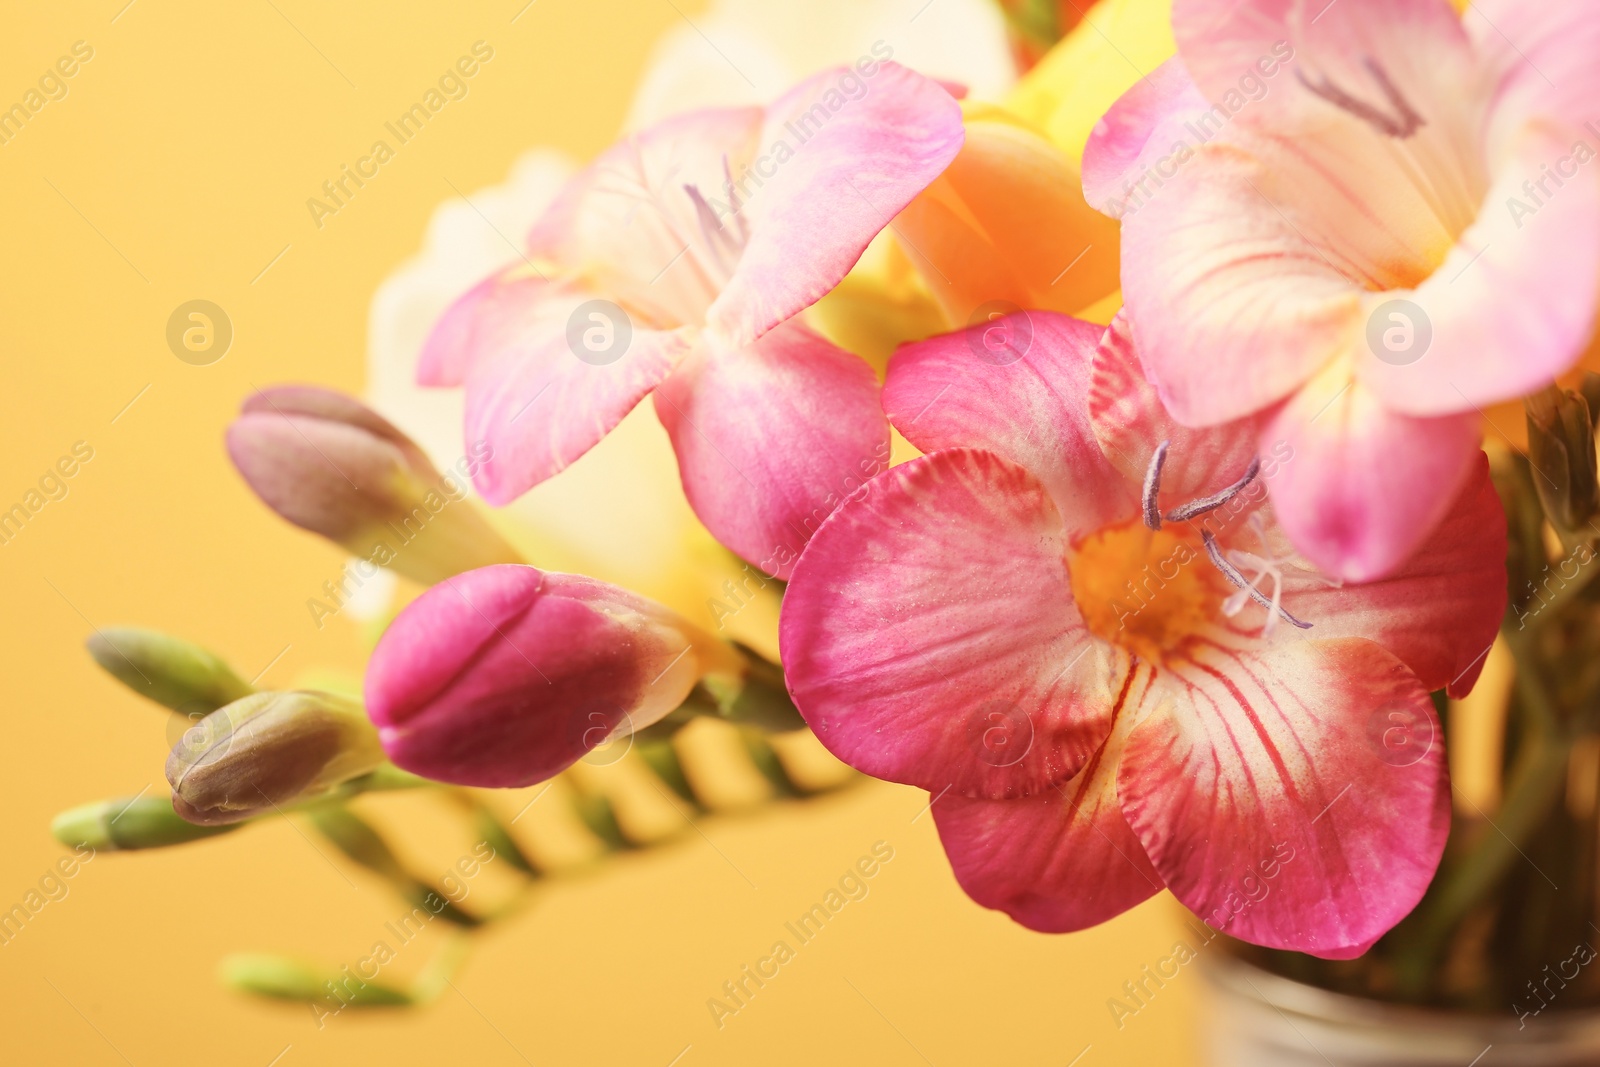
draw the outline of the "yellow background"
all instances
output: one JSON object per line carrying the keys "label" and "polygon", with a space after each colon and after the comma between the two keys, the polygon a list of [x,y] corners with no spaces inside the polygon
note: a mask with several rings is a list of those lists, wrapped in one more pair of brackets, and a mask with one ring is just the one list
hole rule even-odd
{"label": "yellow background", "polygon": [[[368,302],[381,279],[418,248],[432,208],[453,193],[499,182],[522,150],[545,143],[587,159],[614,137],[652,40],[682,17],[667,0],[538,0],[512,23],[522,2],[371,3],[104,1],[9,6],[0,46],[0,104],[18,99],[80,39],[95,55],[0,153],[5,252],[0,285],[0,510],[16,502],[80,439],[95,456],[1,553],[6,742],[0,748],[0,911],[20,901],[62,852],[46,831],[51,814],[89,799],[162,789],[167,720],[98,672],[81,648],[93,626],[134,623],[196,638],[270,686],[325,665],[357,670],[364,652],[354,626],[312,627],[303,602],[341,567],[342,553],[279,522],[237,480],[220,445],[224,426],[253,387],[296,379],[361,390]],[[1173,945],[1178,910],[1165,896],[1100,929],[1063,938],[1032,934],[968,901],[953,881],[919,792],[871,782],[842,796],[749,818],[714,818],[680,843],[618,862],[600,876],[550,888],[529,911],[488,937],[438,1003],[413,1013],[343,1014],[319,1031],[308,1009],[250,1001],[217,985],[216,962],[234,950],[286,951],[332,962],[359,960],[403,908],[381,885],[320,855],[307,834],[284,820],[181,850],[97,857],[0,952],[0,1062],[86,1064],[617,1063],[652,1065],[879,1063],[1098,1065],[1190,1062],[1197,976],[1189,969],[1119,1031],[1105,1002]],[[338,215],[313,228],[304,202],[477,39],[494,46],[495,60]],[[705,1005],[879,839],[895,847],[895,861],[721,1031]],[[169,313],[195,297],[221,304],[235,324],[232,351],[211,367],[180,363],[163,340]],[[369,802],[393,824],[428,818],[410,797]],[[393,974],[412,975],[431,950],[404,948]]]}

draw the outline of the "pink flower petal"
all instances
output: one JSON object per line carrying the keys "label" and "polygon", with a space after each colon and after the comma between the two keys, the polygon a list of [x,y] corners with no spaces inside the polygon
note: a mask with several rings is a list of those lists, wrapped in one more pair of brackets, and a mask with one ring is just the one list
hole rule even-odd
{"label": "pink flower petal", "polygon": [[[474,370],[465,387],[465,433],[469,454],[476,455],[487,447],[489,454],[474,477],[474,484],[489,503],[502,506],[569,465],[590,449],[667,376],[691,346],[686,331],[667,332],[628,327],[614,303],[586,300],[588,293],[569,294],[529,331]],[[595,330],[593,346],[582,340],[587,330]],[[569,330],[578,332],[578,345],[569,344]]]}
{"label": "pink flower petal", "polygon": [[1140,80],[1111,107],[1092,131],[1083,155],[1083,181],[1085,197],[1093,207],[1114,218],[1123,218],[1129,209],[1175,171],[1174,146],[1181,142],[1199,140],[1184,126],[1212,108],[1189,77],[1180,59],[1174,57]]}
{"label": "pink flower petal", "polygon": [[1142,361],[1174,418],[1191,427],[1233,422],[1282,399],[1347,346],[1360,321],[1360,288],[1282,212],[1264,198],[1265,167],[1250,156],[1234,148],[1201,147],[1173,180],[1123,218],[1123,284]]}
{"label": "pink flower petal", "polygon": [[[1369,295],[1364,302],[1365,342],[1358,345],[1360,377],[1393,409],[1422,417],[1473,410],[1535,391],[1569,368],[1582,356],[1600,312],[1600,171],[1592,169],[1592,157],[1600,142],[1574,128],[1543,125],[1529,128],[1515,145],[1516,155],[1505,163],[1483,205],[1483,212],[1435,273],[1414,290]],[[1591,164],[1581,166],[1574,158],[1574,145],[1587,140]],[[1557,188],[1547,175],[1558,167],[1574,175]],[[1545,197],[1534,186],[1544,181]]]}
{"label": "pink flower petal", "polygon": [[[1600,95],[1600,68],[1593,60],[1600,51],[1600,8],[1586,0],[1475,0],[1463,14],[1463,22],[1496,90],[1491,108],[1491,158],[1498,158],[1506,145],[1513,141],[1528,121],[1542,117],[1557,118],[1575,126],[1590,126],[1597,118],[1594,102]],[[1593,149],[1597,137],[1591,128],[1588,140]]]}
{"label": "pink flower petal", "polygon": [[[1406,563],[1384,580],[1365,584],[1334,586],[1316,576],[1291,570],[1285,574],[1284,597],[1292,612],[1315,626],[1311,632],[1316,638],[1364,637],[1399,657],[1430,691],[1447,688],[1452,696],[1465,695],[1474,684],[1502,620],[1507,597],[1505,564],[1506,522],[1501,503],[1490,479],[1487,460],[1480,451],[1471,463],[1466,484],[1441,520]],[[1300,640],[1285,633],[1285,640]]]}
{"label": "pink flower petal", "polygon": [[[525,345],[565,329],[565,322],[558,312],[569,305],[555,299],[564,294],[564,287],[553,284],[524,267],[511,267],[490,275],[456,300],[437,321],[422,349],[415,372],[418,385],[443,388],[463,385],[474,369],[514,346]],[[552,303],[559,305],[552,320]]]}
{"label": "pink flower petal", "polygon": [[[1416,905],[1435,872],[1449,828],[1449,793],[1437,720],[1426,690],[1398,660],[1369,641],[1300,641],[1262,652],[1200,650],[1193,661],[1157,679],[1166,692],[1128,740],[1116,784],[1124,813],[1175,896],[1208,924],[1252,943],[1340,959],[1390,929]],[[1397,731],[1417,740],[1411,745],[1395,743]]]}
{"label": "pink flower petal", "polygon": [[1479,418],[1475,413],[1423,420],[1391,412],[1336,362],[1261,425],[1261,451],[1289,451],[1268,484],[1278,520],[1300,553],[1327,574],[1350,581],[1369,581],[1393,574],[1420,548],[1455,503],[1479,456]]}
{"label": "pink flower petal", "polygon": [[686,494],[697,514],[718,540],[771,575],[786,579],[808,538],[842,500],[889,464],[889,433],[879,402],[877,380],[863,360],[835,346],[796,321],[775,329],[741,351],[715,352],[703,346],[655,391],[655,408],[674,445]]}
{"label": "pink flower petal", "polygon": [[919,458],[877,477],[824,523],[796,567],[781,610],[780,639],[791,695],[821,742],[844,761],[872,776],[959,795],[997,799],[1038,794],[1079,772],[1105,739],[1116,700],[1105,650],[1089,636],[1075,606],[1065,560],[1067,547],[1060,514],[1042,485],[1026,471],[991,453],[957,449]]}
{"label": "pink flower petal", "polygon": [[[1257,454],[1256,420],[1247,419],[1198,431],[1183,426],[1170,416],[1145,374],[1133,337],[1131,317],[1125,308],[1112,321],[1094,354],[1092,381],[1087,400],[1091,424],[1102,451],[1127,481],[1142,485],[1158,446],[1167,441],[1170,447],[1162,469],[1160,504],[1165,511],[1224,489],[1242,477]],[[1247,501],[1260,500],[1261,492],[1240,494]]]}
{"label": "pink flower petal", "polygon": [[593,288],[623,304],[644,323],[657,329],[699,324],[729,278],[738,252],[729,242],[734,224],[727,186],[751,161],[758,143],[763,111],[749,107],[693,111],[664,121],[615,144],[577,175],[528,234],[530,255],[582,276]]}
{"label": "pink flower petal", "polygon": [[1116,795],[1117,769],[1139,697],[1129,697],[1113,732],[1078,775],[1038,795],[1012,800],[986,800],[947,795],[934,801],[932,809],[944,847],[961,887],[980,905],[1003,911],[1024,926],[1043,932],[1072,932],[1106,921],[1159,892],[1165,885],[1122,815]]}
{"label": "pink flower petal", "polygon": [[481,568],[447,580],[424,593],[397,617],[376,647],[365,681],[366,706],[389,756],[400,767],[433,779],[483,787],[516,787],[548,779],[611,737],[656,723],[681,703],[703,672],[697,644],[708,640],[664,608],[624,590],[578,576],[542,572],[531,567],[506,565]]}
{"label": "pink flower petal", "polygon": [[867,79],[848,67],[824,71],[797,86],[767,110],[759,153],[734,175],[740,199],[736,220],[748,224],[748,240],[733,276],[706,316],[708,325],[729,348],[745,344],[814,303],[840,282],[875,236],[956,157],[964,136],[959,104],[937,84],[893,62],[885,62]]}
{"label": "pink flower petal", "polygon": [[902,346],[891,360],[882,400],[893,426],[923,452],[966,447],[988,450],[1026,469],[1048,488],[1071,534],[1091,531],[1137,512],[1136,480],[1131,484],[1108,463],[1095,438],[1082,401],[1091,384],[1092,359],[1104,329],[1058,313],[1027,310],[997,319],[988,324]]}

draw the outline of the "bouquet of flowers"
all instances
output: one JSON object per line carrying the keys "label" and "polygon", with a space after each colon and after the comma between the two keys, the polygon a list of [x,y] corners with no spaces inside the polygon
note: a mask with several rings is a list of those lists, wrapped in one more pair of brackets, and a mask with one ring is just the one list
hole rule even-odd
{"label": "bouquet of flowers", "polygon": [[[1540,970],[1594,935],[1600,734],[1600,594],[1590,590],[1600,508],[1594,441],[1600,379],[1583,373],[1600,305],[1600,133],[1593,120],[1600,9],[1577,0],[1495,0],[1459,13],[1443,0],[1105,0],[1085,14],[1070,5],[1006,3],[1027,74],[996,100],[901,60],[885,39],[764,99],[653,116],[559,185],[505,261],[439,313],[412,367],[418,385],[460,395],[460,462],[440,466],[404,431],[357,399],[312,386],[273,387],[248,397],[226,443],[240,474],[272,510],[349,551],[356,584],[386,568],[423,589],[381,626],[360,686],[259,693],[203,648],[142,630],[106,631],[91,646],[101,666],[178,715],[166,796],[107,802],[63,814],[55,828],[64,843],[114,849],[173,845],[298,812],[348,857],[465,932],[509,910],[468,911],[409,870],[349,802],[391,789],[434,789],[472,819],[483,844],[534,884],[561,871],[483,802],[483,790],[558,782],[601,853],[651,843],[604,783],[627,770],[689,816],[716,805],[695,736],[738,740],[718,756],[761,772],[767,796],[802,798],[866,775],[925,790],[955,877],[972,899],[1043,933],[1085,929],[1166,890],[1244,958],[1300,982],[1386,1000],[1532,1017]],[[693,532],[632,527],[609,559],[522,523],[514,503],[611,438],[644,441],[639,477],[659,492],[669,446]],[[244,989],[338,1007],[426,1000],[458,958],[452,949],[411,989],[389,987],[273,957],[239,957],[227,972]],[[1450,784],[1458,739],[1484,759],[1475,793]],[[1574,1009],[1600,1001],[1587,971],[1559,999]],[[330,589],[323,613],[342,611],[351,591]]]}

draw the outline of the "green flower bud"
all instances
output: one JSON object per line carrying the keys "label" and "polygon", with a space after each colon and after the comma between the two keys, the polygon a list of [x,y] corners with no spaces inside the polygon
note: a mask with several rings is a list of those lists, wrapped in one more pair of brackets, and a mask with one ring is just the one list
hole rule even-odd
{"label": "green flower bud", "polygon": [[58,841],[71,848],[88,847],[96,851],[135,850],[171,846],[210,837],[236,829],[236,825],[202,826],[187,821],[174,812],[171,798],[163,796],[106,799],[61,812],[51,822],[51,832]]}
{"label": "green flower bud", "polygon": [[182,714],[201,716],[254,692],[251,686],[238,677],[223,661],[211,653],[185,640],[150,630],[127,627],[101,629],[85,643],[90,654],[102,668],[135,692]]}
{"label": "green flower bud", "polygon": [[1530,460],[1536,471],[1535,484],[1547,515],[1557,530],[1569,537],[1584,526],[1600,507],[1600,478],[1597,474],[1595,431],[1588,403],[1583,395],[1552,386],[1526,400]]}
{"label": "green flower bud", "polygon": [[323,965],[270,954],[235,954],[224,959],[219,969],[222,982],[230,988],[264,997],[301,1002],[323,1002],[330,1005],[332,1014],[345,1007],[401,1006],[413,1003],[413,998],[406,991],[358,977],[347,968],[337,970]]}
{"label": "green flower bud", "polygon": [[234,823],[265,811],[327,794],[345,782],[371,772],[385,761],[376,732],[357,703],[324,692],[257,693],[213,712],[183,736],[168,758],[165,772],[174,792],[173,808],[186,819],[204,825]]}

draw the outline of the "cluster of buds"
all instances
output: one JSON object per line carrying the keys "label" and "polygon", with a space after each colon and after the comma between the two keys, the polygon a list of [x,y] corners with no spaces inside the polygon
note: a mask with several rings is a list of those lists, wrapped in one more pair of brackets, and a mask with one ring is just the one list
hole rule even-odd
{"label": "cluster of buds", "polygon": [[[590,578],[539,570],[516,561],[516,554],[461,497],[465,487],[442,476],[413,441],[359,402],[329,390],[291,387],[256,393],[227,434],[230,454],[249,484],[281,517],[359,554],[409,528],[413,538],[384,562],[413,580],[432,585],[398,615],[375,649],[362,702],[322,691],[257,692],[215,656],[182,640],[142,630],[107,630],[88,643],[97,662],[126,685],[186,717],[165,768],[173,796],[160,801],[160,826],[150,826],[150,845],[194,838],[186,829],[213,830],[335,796],[381,771],[473,786],[520,786],[550,778],[602,745],[643,730],[670,731],[698,714],[779,730],[802,728],[776,669],[643,596]],[[102,806],[68,813],[57,828],[64,835],[111,842],[117,834]],[[125,835],[138,821],[116,818]]]}

